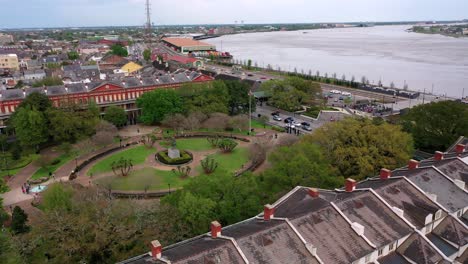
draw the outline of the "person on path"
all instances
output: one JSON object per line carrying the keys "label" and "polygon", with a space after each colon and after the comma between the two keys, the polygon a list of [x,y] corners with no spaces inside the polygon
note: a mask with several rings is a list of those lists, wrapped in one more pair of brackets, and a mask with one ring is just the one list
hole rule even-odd
{"label": "person on path", "polygon": [[25,190],[24,186],[21,186],[22,192],[24,194],[25,194]]}

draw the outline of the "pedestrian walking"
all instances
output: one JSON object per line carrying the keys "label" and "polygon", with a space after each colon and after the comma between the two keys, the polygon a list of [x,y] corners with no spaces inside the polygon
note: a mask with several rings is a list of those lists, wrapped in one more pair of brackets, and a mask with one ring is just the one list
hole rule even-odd
{"label": "pedestrian walking", "polygon": [[25,194],[25,189],[23,185],[21,188],[22,189],[22,193]]}

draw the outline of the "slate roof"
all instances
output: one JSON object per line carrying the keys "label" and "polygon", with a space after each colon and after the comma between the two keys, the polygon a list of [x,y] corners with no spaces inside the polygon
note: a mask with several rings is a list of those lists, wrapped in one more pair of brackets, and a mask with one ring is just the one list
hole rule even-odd
{"label": "slate roof", "polygon": [[465,189],[468,189],[468,164],[465,163],[457,158],[455,159],[447,160],[447,159],[440,161],[437,162],[433,165],[436,167],[449,177],[454,180],[459,180],[465,183]]}
{"label": "slate roof", "polygon": [[444,260],[444,257],[434,249],[426,239],[418,233],[414,233],[400,246],[397,248],[396,252],[402,255],[412,261],[419,264],[430,263],[438,263]]}
{"label": "slate roof", "polygon": [[385,256],[378,259],[378,262],[381,264],[411,264],[411,262],[407,261],[402,255],[396,252],[391,252],[391,253]]}
{"label": "slate roof", "polygon": [[416,227],[421,228],[425,226],[425,219],[430,214],[435,215],[437,211],[442,210],[439,206],[431,200],[423,193],[415,187],[405,178],[392,177],[386,180],[374,179],[364,181],[358,184],[356,188],[372,188],[387,202],[392,206],[400,209],[404,211],[404,216]]}
{"label": "slate roof", "polygon": [[456,219],[451,216],[447,216],[432,232],[432,233],[461,247],[468,244],[468,229]]}
{"label": "slate roof", "polygon": [[349,261],[356,260],[371,253],[374,249],[361,237],[352,229],[350,224],[345,219],[327,200],[340,195],[342,193],[326,192],[320,192],[321,197],[313,198],[308,194],[306,188],[300,188],[275,208],[275,216],[281,218],[288,218],[307,242],[317,248],[317,252],[322,261],[326,263],[349,263]]}
{"label": "slate roof", "polygon": [[353,222],[356,222],[365,227],[364,235],[374,244],[378,247],[384,246],[394,241],[411,233],[412,228],[398,216],[371,192],[369,191],[355,191],[349,194],[350,198],[337,202],[336,204],[341,211]]}
{"label": "slate roof", "polygon": [[443,252],[445,256],[449,257],[451,256],[458,251],[455,247],[443,239],[438,236],[431,233],[429,234],[426,235],[426,236],[439,250]]}
{"label": "slate roof", "polygon": [[223,229],[222,235],[234,238],[239,246],[246,256],[250,263],[268,264],[299,263],[318,263],[318,261],[312,256],[298,236],[286,221],[280,220],[263,221],[265,220],[252,219]]}
{"label": "slate roof", "polygon": [[[65,87],[68,87],[68,94],[87,92],[85,86],[88,86],[88,92],[106,83],[112,83],[123,88],[128,89],[151,86],[189,82],[190,82],[202,75],[197,72],[192,72],[189,74],[185,73],[171,74],[160,76],[152,76],[139,79],[134,77],[116,78],[109,81],[102,81],[87,83],[88,84],[78,83],[56,86],[51,86],[47,87],[47,95],[63,95],[67,94]],[[1,95],[0,101],[15,100],[21,100],[24,98],[22,89],[11,89],[9,90],[4,90],[0,91]],[[35,88],[28,88],[24,90],[26,96],[34,92],[37,92],[45,94],[44,87],[39,87]]]}
{"label": "slate roof", "polygon": [[451,212],[454,212],[464,208],[468,205],[468,194],[457,186],[455,184],[434,168],[430,167],[428,168],[422,168],[411,170],[403,169],[405,170],[397,170],[393,172],[393,176],[405,176],[412,182],[427,193],[437,195],[437,202],[441,204],[445,208]]}

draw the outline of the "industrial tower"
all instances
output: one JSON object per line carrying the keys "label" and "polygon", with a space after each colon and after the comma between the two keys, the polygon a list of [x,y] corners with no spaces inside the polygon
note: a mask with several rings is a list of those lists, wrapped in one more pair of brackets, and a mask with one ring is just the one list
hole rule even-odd
{"label": "industrial tower", "polygon": [[146,0],[146,27],[145,25],[146,33],[145,31],[147,46],[148,44],[148,48],[151,48],[152,42],[152,30],[151,17],[151,13],[150,0]]}

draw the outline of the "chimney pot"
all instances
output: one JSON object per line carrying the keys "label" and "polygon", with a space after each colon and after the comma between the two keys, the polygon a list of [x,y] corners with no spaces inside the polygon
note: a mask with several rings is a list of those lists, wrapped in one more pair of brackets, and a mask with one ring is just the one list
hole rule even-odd
{"label": "chimney pot", "polygon": [[410,170],[417,169],[419,166],[419,162],[413,159],[411,159],[408,164],[409,171]]}
{"label": "chimney pot", "polygon": [[159,241],[158,240],[154,240],[153,242],[152,240],[150,247],[151,245],[151,254],[152,258],[156,260],[161,258],[162,248],[162,247]]}
{"label": "chimney pot", "polygon": [[443,160],[444,158],[444,153],[439,151],[436,151],[434,155],[434,160],[439,161]]}
{"label": "chimney pot", "polygon": [[269,221],[270,219],[274,217],[274,212],[275,208],[272,205],[268,204],[264,206],[264,219],[265,221]]}
{"label": "chimney pot", "polygon": [[308,189],[308,193],[311,197],[315,198],[319,197],[319,193],[318,189],[314,188],[310,188]]}
{"label": "chimney pot", "polygon": [[458,154],[462,154],[465,150],[466,146],[462,144],[458,144],[456,147],[456,153]]}
{"label": "chimney pot", "polygon": [[346,192],[353,192],[355,190],[356,182],[356,181],[350,178],[347,178],[345,184],[345,188]]}
{"label": "chimney pot", "polygon": [[220,223],[218,221],[215,221],[211,222],[211,234],[212,238],[216,238],[221,235],[221,231],[222,227]]}
{"label": "chimney pot", "polygon": [[380,178],[381,180],[385,180],[391,177],[391,173],[392,173],[391,171],[385,168],[382,168],[380,172]]}

